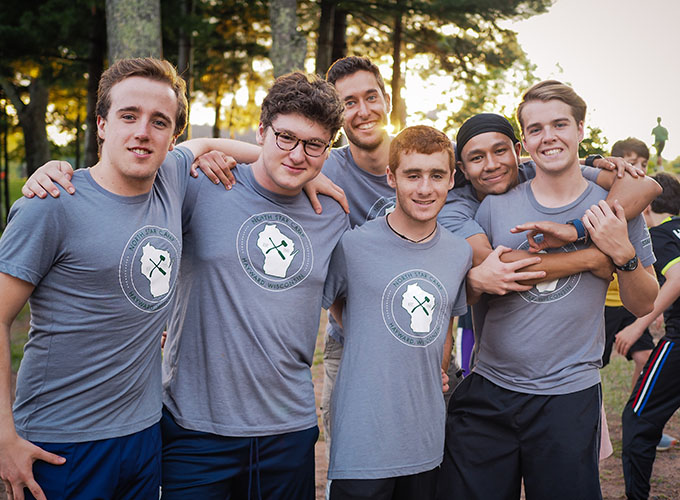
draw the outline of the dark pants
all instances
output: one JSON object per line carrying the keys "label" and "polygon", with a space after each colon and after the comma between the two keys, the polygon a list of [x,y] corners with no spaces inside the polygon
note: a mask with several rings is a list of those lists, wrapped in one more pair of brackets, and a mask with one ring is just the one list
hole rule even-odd
{"label": "dark pants", "polygon": [[438,481],[437,498],[457,500],[518,500],[523,479],[527,499],[576,500],[601,499],[598,462],[600,427],[601,392],[599,384],[585,390],[563,395],[537,395],[515,392],[500,387],[474,372],[466,377],[454,393],[448,408],[444,457]]}
{"label": "dark pants", "polygon": [[[64,465],[52,465],[42,461],[36,461],[33,466],[34,477],[49,500],[157,500],[159,495],[161,467],[160,458],[161,444],[160,425],[156,424],[144,430],[127,436],[94,441],[71,443],[34,443],[42,449],[66,458]],[[24,489],[26,499],[34,499],[28,489]]]}
{"label": "dark pants", "polygon": [[434,499],[438,472],[438,467],[429,471],[411,475],[380,479],[348,479],[332,480],[330,488],[330,500],[429,500]]}
{"label": "dark pants", "polygon": [[623,435],[622,460],[627,499],[648,499],[650,487],[650,480],[656,453],[656,447],[662,435],[665,424],[680,406],[680,350],[676,343],[663,337],[651,354],[622,413]]}
{"label": "dark pants", "polygon": [[231,500],[249,499],[258,500],[315,500],[315,476],[314,445],[319,435],[318,426],[301,431],[269,436],[251,437],[228,437],[186,429],[178,425],[165,408],[161,422],[163,443],[162,498],[166,500],[208,499]]}

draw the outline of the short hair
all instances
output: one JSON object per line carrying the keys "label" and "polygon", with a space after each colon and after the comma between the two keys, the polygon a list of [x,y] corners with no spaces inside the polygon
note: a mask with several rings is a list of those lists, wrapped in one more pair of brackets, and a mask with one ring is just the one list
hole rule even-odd
{"label": "short hair", "polygon": [[326,81],[314,75],[307,74],[297,71],[278,77],[270,89],[263,102],[261,108],[260,122],[264,128],[269,127],[278,115],[296,113],[319,124],[330,131],[331,141],[334,141],[343,123],[344,106],[334,87]]}
{"label": "short hair", "polygon": [[626,139],[615,142],[611,151],[611,156],[616,157],[622,157],[626,154],[631,152],[636,154],[640,157],[644,158],[648,160],[650,156],[649,149],[643,141],[633,137],[629,137]]}
{"label": "short hair", "polygon": [[651,204],[651,210],[656,213],[661,214],[668,213],[677,216],[680,212],[680,183],[675,175],[663,172],[651,176],[662,186],[662,193],[653,200]]}
{"label": "short hair", "polygon": [[455,154],[453,145],[450,139],[442,132],[432,127],[423,125],[417,125],[403,129],[396,137],[392,139],[389,150],[389,167],[392,173],[395,174],[400,162],[401,153],[409,153],[414,152],[424,154],[431,154],[444,151],[448,154],[449,160],[449,169],[452,174],[455,170]]}
{"label": "short hair", "polygon": [[383,95],[386,96],[385,84],[379,69],[368,57],[349,56],[335,61],[328,70],[326,74],[326,80],[334,85],[338,80],[351,75],[359,71],[367,71],[373,74]]}
{"label": "short hair", "polygon": [[525,105],[532,101],[541,101],[546,102],[550,100],[559,100],[565,103],[571,108],[571,112],[577,124],[585,120],[587,106],[584,100],[569,86],[556,80],[548,80],[537,83],[525,92],[519,105],[517,111],[517,119],[523,134],[524,132],[524,125],[522,119],[522,111]]}
{"label": "short hair", "polygon": [[[148,58],[139,58],[121,59],[108,68],[102,75],[99,82],[96,107],[96,115],[106,119],[111,105],[111,89],[118,83],[128,78],[137,76],[169,84],[176,96],[178,107],[175,119],[175,127],[173,135],[177,137],[183,132],[187,122],[188,105],[186,95],[186,83],[178,74],[174,66],[166,60],[147,57]],[[97,133],[98,144],[100,148],[103,141]]]}

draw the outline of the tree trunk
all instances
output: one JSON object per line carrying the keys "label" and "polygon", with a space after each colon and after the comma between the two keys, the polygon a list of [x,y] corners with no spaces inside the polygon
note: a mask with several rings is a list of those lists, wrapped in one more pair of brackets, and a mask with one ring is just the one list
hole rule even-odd
{"label": "tree trunk", "polygon": [[0,120],[2,124],[2,141],[0,150],[2,155],[2,159],[4,164],[2,169],[3,177],[2,189],[3,197],[3,213],[2,219],[0,222],[0,228],[4,230],[6,226],[7,218],[10,208],[9,177],[9,160],[8,147],[9,125],[9,118],[6,112],[6,100],[3,100],[2,111],[2,120]]}
{"label": "tree trunk", "polygon": [[[401,70],[401,50],[402,28],[402,12],[399,7],[395,16],[393,35],[393,69],[391,86],[392,90],[392,109],[390,119],[396,133],[401,130],[405,122],[406,116],[406,109],[401,94],[401,89],[403,85]],[[397,6],[401,7],[402,1],[397,1]]]}
{"label": "tree trunk", "polygon": [[[178,64],[178,72],[186,82],[186,95],[188,103],[187,116],[189,118],[191,98],[193,90],[192,70],[193,68],[193,39],[191,31],[186,28],[184,24],[181,24],[179,31]],[[180,14],[183,19],[187,19],[194,14],[194,0],[182,0],[180,7]],[[191,138],[190,122],[187,119],[187,126],[178,140],[179,143]]]}
{"label": "tree trunk", "polygon": [[48,101],[49,89],[46,83],[40,78],[32,78],[29,87],[29,103],[25,104],[21,101],[16,93],[10,94],[10,98],[17,112],[19,123],[23,131],[26,163],[26,173],[29,177],[38,167],[50,160],[49,147],[46,129],[46,112]]}
{"label": "tree trunk", "polygon": [[109,64],[124,58],[143,57],[162,57],[162,47],[160,7],[160,0],[106,0],[106,12]]}
{"label": "tree trunk", "polygon": [[348,12],[340,9],[336,9],[333,28],[333,41],[331,57],[331,64],[337,60],[347,56],[347,42],[346,37]]}
{"label": "tree trunk", "polygon": [[272,44],[270,55],[274,70],[274,76],[277,77],[295,70],[303,70],[306,53],[306,40],[297,30],[296,0],[271,0],[270,7],[270,18],[272,38]]}
{"label": "tree trunk", "polygon": [[317,74],[323,77],[326,73],[332,62],[333,40],[334,33],[333,29],[335,24],[334,20],[336,9],[336,0],[321,0],[320,5],[321,11],[317,35],[317,53],[316,57],[315,70]]}
{"label": "tree trunk", "polygon": [[221,122],[220,118],[221,110],[221,95],[216,90],[214,98],[215,117],[212,129],[212,138],[220,138],[220,126]]}
{"label": "tree trunk", "polygon": [[90,48],[88,60],[88,73],[87,96],[86,115],[85,122],[86,126],[84,156],[84,166],[88,167],[97,163],[98,159],[97,127],[96,116],[97,91],[100,78],[103,71],[106,45],[106,24],[104,12],[101,8],[92,7],[92,22],[90,36]]}

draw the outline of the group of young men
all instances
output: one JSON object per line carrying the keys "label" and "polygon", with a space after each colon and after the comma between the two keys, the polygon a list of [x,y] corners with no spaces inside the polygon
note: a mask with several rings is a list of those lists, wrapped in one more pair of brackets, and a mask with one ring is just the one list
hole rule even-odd
{"label": "group of young men", "polygon": [[[581,168],[578,153],[587,106],[570,87],[555,81],[540,82],[526,92],[518,110],[523,142],[533,161],[520,164],[521,144],[508,120],[492,113],[473,116],[460,127],[455,148],[445,134],[426,126],[407,127],[392,139],[385,131],[390,101],[377,67],[367,58],[349,57],[335,62],[325,80],[298,72],[277,78],[263,102],[256,146],[218,139],[195,139],[173,147],[187,120],[183,83],[168,63],[151,59],[119,60],[101,78],[97,111],[101,161],[64,181],[62,164],[43,167],[71,196],[17,201],[0,244],[0,416],[0,477],[15,498],[76,498],[159,498],[204,498],[314,499],[314,445],[318,436],[311,368],[321,308],[329,309],[322,414],[329,451],[329,498],[519,498],[522,481],[528,498],[600,498],[598,462],[602,400],[599,371],[605,341],[603,314],[606,287],[615,267],[623,305],[643,320],[659,307],[650,238],[640,213],[661,191],[652,179],[591,167],[610,166],[609,160],[589,158]],[[474,303],[476,360],[473,372],[458,385],[446,410],[442,391],[447,385],[454,319]],[[19,373],[14,411],[10,408],[9,327],[27,300],[31,303],[31,331]],[[213,162],[200,160],[210,149],[236,157],[235,184],[228,190],[212,182],[213,172],[192,180],[188,173],[194,160],[208,171]],[[319,214],[302,191],[322,172],[346,193],[349,216],[329,197],[321,196]],[[56,189],[40,171],[38,195]],[[342,126],[349,145],[330,148]],[[660,271],[672,283],[674,259]],[[466,176],[462,185],[453,186],[456,167]],[[160,336],[166,324],[167,339],[161,361]],[[656,431],[647,428],[638,432],[652,441]]]}

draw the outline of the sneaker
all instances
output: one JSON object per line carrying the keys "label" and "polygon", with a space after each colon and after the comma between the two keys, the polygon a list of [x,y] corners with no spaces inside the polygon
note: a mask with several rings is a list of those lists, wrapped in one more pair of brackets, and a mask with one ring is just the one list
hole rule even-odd
{"label": "sneaker", "polygon": [[678,444],[678,440],[675,438],[666,434],[663,434],[661,439],[656,447],[657,451],[665,451]]}

